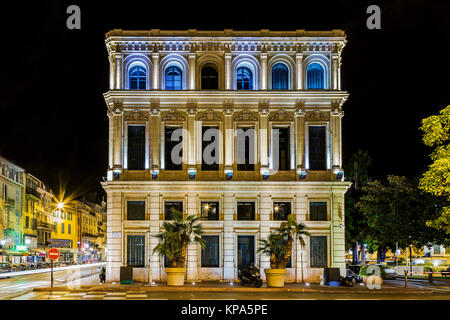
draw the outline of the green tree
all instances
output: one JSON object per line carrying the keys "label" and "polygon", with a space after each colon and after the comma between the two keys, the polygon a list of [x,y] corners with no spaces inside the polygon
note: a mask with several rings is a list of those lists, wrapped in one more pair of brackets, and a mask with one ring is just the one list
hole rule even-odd
{"label": "green tree", "polygon": [[368,227],[367,239],[372,247],[377,249],[379,259],[382,251],[388,248],[393,248],[397,242],[400,248],[405,248],[411,244],[417,247],[434,243],[447,244],[448,240],[446,233],[427,226],[426,222],[429,218],[436,217],[439,213],[443,205],[441,200],[418,189],[418,182],[415,180],[410,180],[404,177],[389,175],[385,184],[377,180],[369,182],[362,189],[363,193],[357,205],[365,215],[367,221]]}
{"label": "green tree", "polygon": [[447,199],[447,204],[442,209],[441,213],[437,218],[428,220],[427,224],[435,228],[444,230],[450,234],[450,207],[448,203],[450,200],[450,106],[448,106],[440,111],[439,115],[434,115],[422,120],[422,125],[419,129],[423,131],[423,141],[426,146],[433,147],[434,149],[430,156],[433,163],[428,168],[421,178],[419,187],[423,190],[432,194]]}
{"label": "green tree", "polygon": [[346,180],[352,182],[352,186],[345,195],[345,212],[346,230],[345,237],[347,249],[352,248],[353,256],[353,264],[359,264],[358,251],[359,243],[366,242],[367,226],[367,221],[364,215],[356,205],[362,194],[361,188],[370,180],[368,169],[372,163],[372,159],[367,151],[359,149],[357,152],[352,154],[345,166]]}

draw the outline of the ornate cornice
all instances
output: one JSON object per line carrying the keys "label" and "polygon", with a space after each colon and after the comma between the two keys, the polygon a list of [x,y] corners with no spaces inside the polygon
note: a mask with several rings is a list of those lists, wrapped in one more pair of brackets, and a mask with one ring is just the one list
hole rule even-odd
{"label": "ornate cornice", "polygon": [[233,119],[235,121],[258,121],[258,118],[254,113],[247,109],[243,109],[243,110],[237,113]]}
{"label": "ornate cornice", "polygon": [[197,120],[202,121],[222,121],[222,118],[219,113],[212,110],[213,109],[209,109],[199,114]]}
{"label": "ornate cornice", "polygon": [[171,110],[171,111],[166,112],[162,118],[162,121],[185,121],[186,117],[180,112],[175,110]]}
{"label": "ornate cornice", "polygon": [[306,112],[306,115],[305,120],[310,121],[327,121],[329,120],[329,116],[328,112],[322,112],[318,109],[314,109],[316,110]]}
{"label": "ornate cornice", "polygon": [[147,113],[142,112],[138,110],[137,111],[133,111],[129,113],[125,116],[125,121],[148,121],[148,117]]}
{"label": "ornate cornice", "polygon": [[293,118],[291,113],[284,110],[279,110],[275,112],[272,112],[269,118],[269,121],[293,121]]}

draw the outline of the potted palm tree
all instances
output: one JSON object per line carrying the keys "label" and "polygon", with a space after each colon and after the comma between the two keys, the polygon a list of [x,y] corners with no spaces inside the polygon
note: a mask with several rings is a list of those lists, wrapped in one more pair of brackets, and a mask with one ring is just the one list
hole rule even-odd
{"label": "potted palm tree", "polygon": [[259,240],[261,246],[257,251],[266,254],[270,257],[270,269],[265,269],[267,284],[270,287],[283,287],[284,285],[286,274],[286,266],[291,255],[294,240],[299,239],[301,247],[305,244],[303,236],[307,236],[311,235],[306,230],[306,226],[301,223],[296,223],[292,215],[289,215],[287,221],[281,223],[280,227],[270,234],[268,238]]}
{"label": "potted palm tree", "polygon": [[163,223],[162,232],[154,236],[159,239],[158,245],[154,248],[153,253],[157,252],[163,259],[167,257],[169,262],[169,267],[164,268],[167,275],[167,284],[173,286],[181,286],[184,284],[185,266],[187,247],[188,243],[192,242],[198,242],[203,248],[205,244],[201,238],[203,233],[201,224],[197,222],[199,218],[194,215],[191,215],[184,218],[182,213],[172,208],[172,213],[173,221]]}

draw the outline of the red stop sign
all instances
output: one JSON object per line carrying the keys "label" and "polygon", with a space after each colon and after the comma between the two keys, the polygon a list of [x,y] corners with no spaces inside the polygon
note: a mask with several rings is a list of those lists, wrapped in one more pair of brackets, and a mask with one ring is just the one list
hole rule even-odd
{"label": "red stop sign", "polygon": [[48,253],[47,252],[49,258],[53,260],[57,260],[59,258],[60,254],[59,250],[55,248],[53,248],[49,250]]}

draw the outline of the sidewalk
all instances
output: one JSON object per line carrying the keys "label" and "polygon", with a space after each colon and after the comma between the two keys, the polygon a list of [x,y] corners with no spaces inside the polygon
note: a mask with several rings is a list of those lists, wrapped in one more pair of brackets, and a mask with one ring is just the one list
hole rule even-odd
{"label": "sidewalk", "polygon": [[52,288],[46,287],[35,288],[34,291],[60,291],[69,290],[73,292],[137,292],[141,293],[146,292],[171,292],[175,291],[192,292],[296,292],[300,293],[304,292],[317,293],[375,293],[430,293],[430,290],[420,290],[416,288],[408,288],[398,285],[384,285],[378,290],[370,290],[365,286],[357,284],[353,287],[338,287],[322,286],[318,284],[309,284],[311,285],[292,283],[287,283],[283,288],[270,288],[265,284],[260,288],[256,288],[252,286],[243,286],[239,283],[235,283],[231,284],[227,282],[197,282],[194,284],[189,282],[182,286],[169,286],[164,283],[155,283],[151,284],[145,283],[134,283],[130,285],[122,285],[118,283],[111,283],[91,285],[84,286],[82,285],[76,288],[60,286]]}

